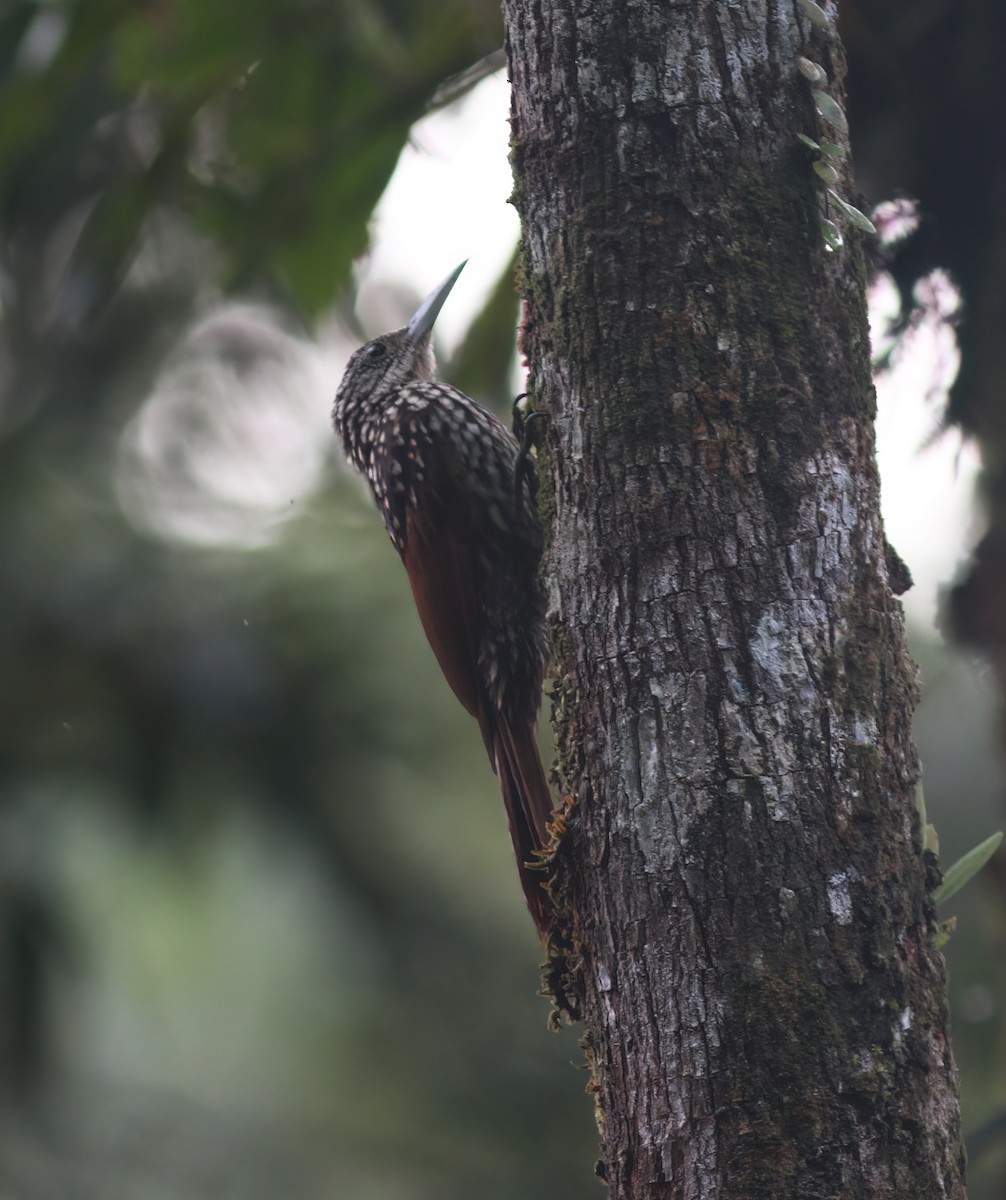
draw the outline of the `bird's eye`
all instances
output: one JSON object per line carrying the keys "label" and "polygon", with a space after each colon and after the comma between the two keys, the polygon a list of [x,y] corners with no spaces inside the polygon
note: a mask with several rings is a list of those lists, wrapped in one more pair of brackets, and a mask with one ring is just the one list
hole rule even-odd
{"label": "bird's eye", "polygon": [[374,342],[367,347],[366,354],[369,359],[374,360],[381,358],[387,353],[387,348],[382,342]]}

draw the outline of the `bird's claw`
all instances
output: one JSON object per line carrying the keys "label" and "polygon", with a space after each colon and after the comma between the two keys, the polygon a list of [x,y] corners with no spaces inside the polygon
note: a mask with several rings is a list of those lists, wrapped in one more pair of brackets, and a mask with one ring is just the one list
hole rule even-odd
{"label": "bird's claw", "polygon": [[534,860],[525,864],[530,869],[545,870],[554,862],[568,828],[568,822],[575,804],[573,796],[565,796],[560,803],[553,811],[546,825],[546,844],[536,851]]}
{"label": "bird's claw", "polygon": [[515,400],[512,407],[512,425],[514,436],[521,442],[514,464],[514,492],[517,511],[522,511],[522,490],[526,478],[532,502],[536,501],[537,481],[533,461],[530,456],[534,443],[536,421],[547,421],[547,414],[533,411],[525,416],[520,409],[520,403],[528,394],[522,392]]}

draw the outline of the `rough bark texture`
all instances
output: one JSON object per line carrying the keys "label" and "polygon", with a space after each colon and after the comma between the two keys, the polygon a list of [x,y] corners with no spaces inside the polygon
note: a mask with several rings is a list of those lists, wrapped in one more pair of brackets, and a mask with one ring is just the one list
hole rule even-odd
{"label": "rough bark texture", "polygon": [[841,100],[842,51],[830,32],[814,30],[793,3],[506,0],[517,205],[524,223],[525,346],[536,406],[551,415],[541,474],[553,532],[548,556],[557,657],[556,706],[562,776],[577,800],[555,881],[567,940],[569,1003],[581,1009],[602,1141],[600,1170],[616,1198],[963,1197],[963,1161],[944,981],[913,803],[919,768],[909,731],[916,690],[899,604],[890,592],[879,512],[862,256],[853,230],[841,252],[826,253],[819,230],[823,199],[797,131],[828,141],[794,60],[802,53],[827,67],[830,92]]}

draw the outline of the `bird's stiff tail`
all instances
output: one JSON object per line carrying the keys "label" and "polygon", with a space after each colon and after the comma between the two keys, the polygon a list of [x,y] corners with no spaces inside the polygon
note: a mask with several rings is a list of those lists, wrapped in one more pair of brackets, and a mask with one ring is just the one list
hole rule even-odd
{"label": "bird's stiff tail", "polygon": [[553,809],[553,802],[536,742],[533,724],[514,730],[501,715],[492,736],[492,749],[524,894],[540,937],[545,942],[552,926],[553,908],[546,887],[548,878],[541,857],[548,845],[548,825]]}

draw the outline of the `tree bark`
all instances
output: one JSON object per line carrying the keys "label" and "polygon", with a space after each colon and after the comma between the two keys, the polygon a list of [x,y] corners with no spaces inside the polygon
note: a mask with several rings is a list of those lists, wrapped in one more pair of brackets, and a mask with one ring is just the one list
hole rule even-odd
{"label": "tree bark", "polygon": [[559,1005],[582,1016],[602,1144],[600,1171],[615,1198],[964,1197],[956,1076],[949,1046],[945,983],[913,798],[920,771],[909,730],[917,683],[887,573],[873,441],[874,410],[860,235],[846,226],[844,247],[828,253],[819,231],[826,201],[798,132],[832,143],[844,135],[823,125],[795,59],[803,54],[826,67],[828,92],[841,103],[842,52],[832,30],[816,28],[790,3],[504,0],[511,79],[515,201],[523,221],[524,344],[536,407],[551,416],[541,466],[556,655],[555,706],[562,778],[575,801],[553,884],[561,921],[554,975]]}

